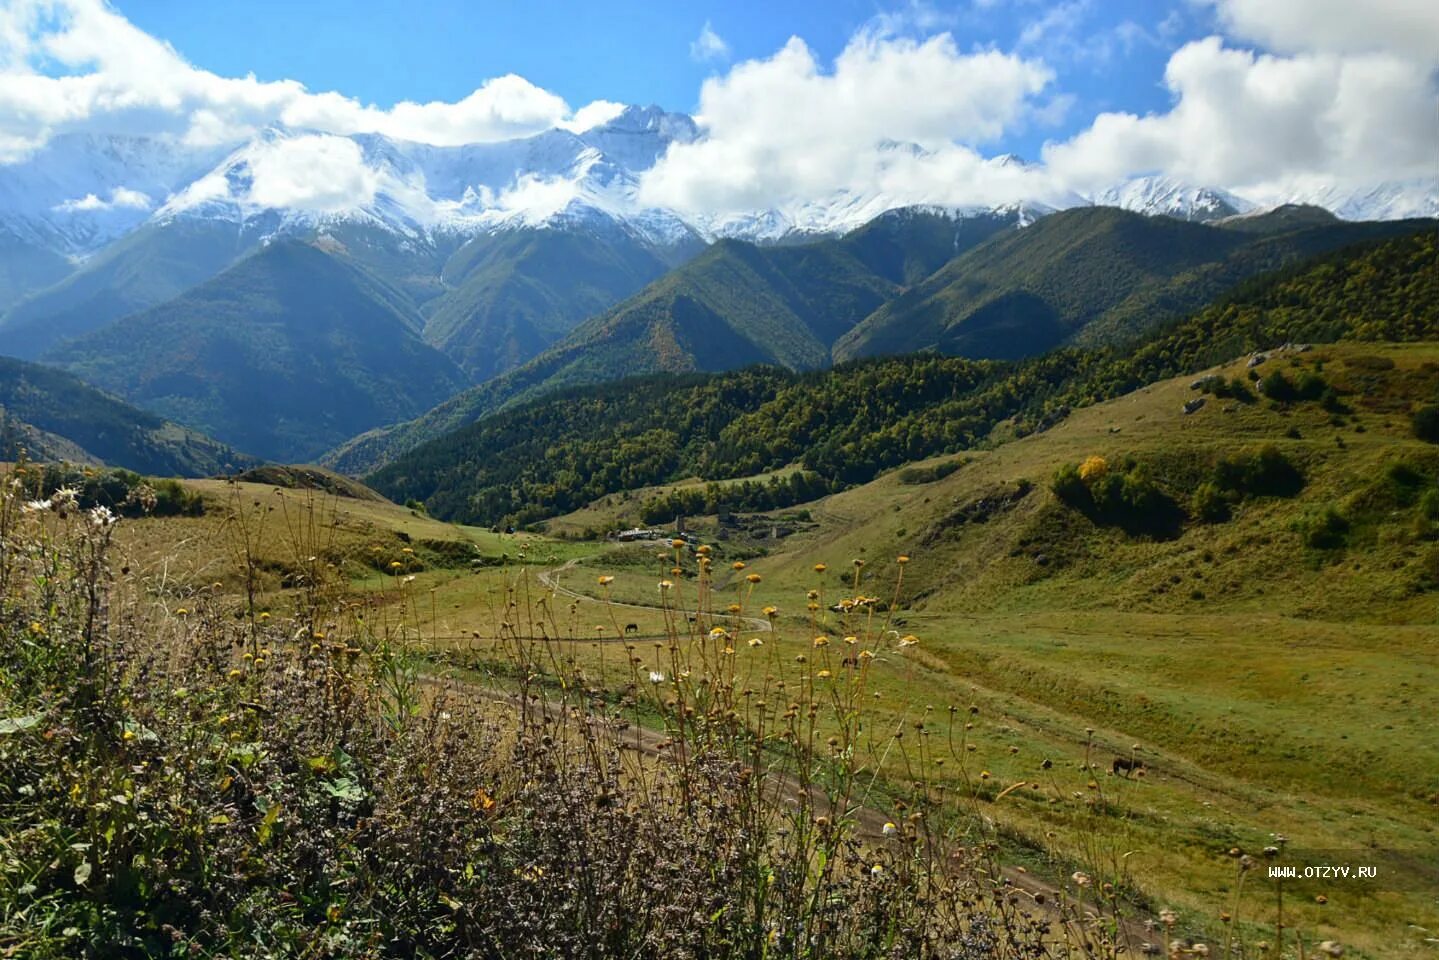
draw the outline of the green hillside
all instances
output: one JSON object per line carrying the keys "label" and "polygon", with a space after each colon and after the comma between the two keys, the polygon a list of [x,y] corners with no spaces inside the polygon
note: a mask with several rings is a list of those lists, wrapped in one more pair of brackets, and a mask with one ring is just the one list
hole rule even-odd
{"label": "green hillside", "polygon": [[[853,245],[842,241],[764,248],[738,241],[721,241],[610,310],[580,324],[560,342],[522,366],[448,400],[418,420],[357,437],[327,455],[324,463],[346,473],[364,473],[421,443],[503,407],[559,390],[644,374],[731,370],[754,364],[771,364],[798,370],[828,366],[831,343],[849,327],[885,301],[898,287],[860,261],[860,253],[882,266],[903,273],[903,265],[888,261],[894,240],[869,235]],[[931,247],[925,258],[939,256]]]}
{"label": "green hillside", "polygon": [[840,238],[838,245],[876,274],[902,287],[908,287],[923,280],[953,258],[1001,233],[1019,228],[1016,214],[991,213],[956,217],[943,212],[911,207],[889,211]]}
{"label": "green hillside", "polygon": [[[888,212],[837,240],[764,248],[738,241],[722,241],[609,311],[580,326],[553,348],[516,369],[447,400],[418,419],[356,436],[327,454],[325,464],[355,476],[372,471],[409,450],[501,408],[558,389],[647,373],[732,369],[752,363],[772,363],[798,370],[828,366],[834,341],[888,297],[928,275],[955,256],[1017,226],[1015,216],[997,214],[960,218],[915,207]],[[433,342],[437,313],[426,332]]]}
{"label": "green hillside", "polygon": [[258,237],[229,223],[176,221],[144,226],[110,246],[56,284],[36,292],[12,307],[0,320],[0,351],[34,360],[67,339],[82,336],[124,316],[158,305],[213,277],[252,249]]}
{"label": "green hillside", "polygon": [[960,256],[861,322],[835,345],[835,359],[933,349],[952,355],[1006,359],[1037,355],[1066,343],[1096,344],[1113,343],[1199,308],[1245,278],[1321,253],[1370,239],[1434,227],[1423,221],[1372,224],[1312,223],[1308,218],[1275,216],[1249,222],[1250,231],[1134,214],[1114,208],[1080,208],[1057,213]]}
{"label": "green hillside", "polygon": [[1268,234],[1288,232],[1308,227],[1334,225],[1341,222],[1336,215],[1321,207],[1309,205],[1286,204],[1261,213],[1236,215],[1213,222],[1218,226],[1242,232]]}
{"label": "green hillside", "polygon": [[825,366],[833,340],[890,296],[894,284],[874,274],[836,242],[763,249],[745,242],[724,240],[608,312],[581,325],[554,350],[541,356],[515,380],[517,385],[533,383],[541,373],[548,388],[613,378],[617,375],[660,371],[721,370],[758,362],[771,362],[797,370]]}
{"label": "green hillside", "polygon": [[[1286,858],[1377,865],[1390,882],[1340,885],[1318,881],[1285,885],[1285,919],[1312,940],[1335,939],[1365,957],[1417,956],[1435,920],[1433,806],[1439,794],[1439,749],[1421,705],[1439,676],[1439,447],[1414,434],[1414,411],[1439,408],[1439,342],[1403,345],[1355,343],[1275,351],[1256,369],[1243,359],[1203,371],[1217,382],[1248,381],[1248,373],[1325,385],[1308,399],[1219,398],[1184,375],[1076,412],[1054,429],[988,450],[908,467],[806,507],[814,522],[785,540],[759,542],[770,555],[750,563],[779,598],[819,587],[826,601],[853,593],[853,557],[867,560],[861,591],[894,598],[893,556],[909,556],[894,616],[922,640],[923,667],[886,695],[910,704],[977,704],[976,763],[1000,784],[1043,778],[1039,757],[1066,771],[1087,755],[1098,760],[1097,788],[1112,807],[1095,819],[1069,819],[1044,801],[981,806],[1016,835],[1077,860],[1102,849],[1120,857],[1135,887],[1190,918],[1191,936],[1213,943],[1226,933],[1214,900],[1237,917],[1274,923],[1275,887],[1258,874],[1236,893],[1233,849],[1255,853],[1284,835]],[[1140,757],[1148,775],[1132,782],[1106,774],[1113,757]],[[577,571],[573,583],[593,583],[592,568]],[[1188,415],[1184,405],[1199,396],[1209,402]]]}
{"label": "green hillside", "polygon": [[[1139,386],[1292,340],[1439,340],[1439,283],[1434,234],[1424,232],[1342,252],[1249,283],[1231,297],[1146,339],[1107,350],[1066,350],[1015,363],[920,355],[873,360],[801,376],[768,370],[758,377],[731,374],[678,382],[614,385],[540,400],[509,409],[418,447],[371,476],[374,486],[394,499],[425,499],[439,515],[484,524],[506,519],[533,519],[568,510],[603,493],[688,477],[741,477],[797,462],[833,484],[860,483],[903,463],[1029,434],[1063,419],[1072,409],[1122,395]],[[536,459],[535,438],[541,436],[579,471]],[[723,418],[688,417],[685,411],[709,409],[721,395],[729,405]],[[611,415],[585,413],[613,404]]]}
{"label": "green hillside", "polygon": [[449,396],[465,383],[461,370],[421,340],[407,297],[342,258],[303,243],[280,241],[163,306],[127,318],[54,350],[49,359],[90,381],[158,413],[202,429],[225,441],[269,459],[296,461],[312,458],[342,439],[370,427],[411,417]]}
{"label": "green hillside", "polygon": [[426,307],[425,337],[479,382],[513,369],[551,346],[587,317],[600,313],[664,273],[670,265],[649,247],[619,230],[604,234],[548,229],[506,231],[470,240],[447,260],[440,276],[446,291]]}
{"label": "green hillside", "polygon": [[73,265],[59,254],[32,244],[6,231],[0,231],[0,317],[14,304],[26,295],[60,281],[74,269]]}
{"label": "green hillside", "polygon": [[64,371],[0,356],[0,460],[15,460],[22,451],[28,459],[82,461],[122,467],[150,475],[193,477],[211,475],[246,466],[253,460],[202,434],[126,404]]}

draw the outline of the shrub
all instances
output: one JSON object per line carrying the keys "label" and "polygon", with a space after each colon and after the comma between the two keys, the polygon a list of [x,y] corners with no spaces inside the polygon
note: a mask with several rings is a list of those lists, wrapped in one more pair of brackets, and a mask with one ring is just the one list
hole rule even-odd
{"label": "shrub", "polygon": [[1419,408],[1414,412],[1411,423],[1413,435],[1424,442],[1439,444],[1439,404],[1430,404]]}
{"label": "shrub", "polygon": [[1292,497],[1302,490],[1305,480],[1299,468],[1274,444],[1266,444],[1252,455],[1231,457],[1220,460],[1214,469],[1213,482],[1221,490],[1241,497],[1254,496]]}
{"label": "shrub", "polygon": [[1225,398],[1234,399],[1246,404],[1255,401],[1255,396],[1243,379],[1238,377],[1229,380],[1217,375],[1210,375],[1198,381],[1197,388],[1203,393],[1211,394],[1217,398]]}
{"label": "shrub", "polygon": [[1206,481],[1197,488],[1192,499],[1192,514],[1200,521],[1206,523],[1219,523],[1227,521],[1231,515],[1231,506],[1228,499],[1218,485],[1212,481]]}
{"label": "shrub", "polygon": [[1428,540],[1435,539],[1439,534],[1439,487],[1430,487],[1420,498],[1415,516],[1413,529],[1415,534],[1419,539]]}
{"label": "shrub", "polygon": [[1085,509],[1092,504],[1089,489],[1081,476],[1079,466],[1068,462],[1058,468],[1051,484],[1051,488],[1059,500],[1077,509]]}
{"label": "shrub", "polygon": [[1087,483],[1092,483],[1104,477],[1108,471],[1107,461],[1101,456],[1090,456],[1079,465],[1078,472],[1079,477]]}
{"label": "shrub", "polygon": [[1059,500],[1086,514],[1096,523],[1120,527],[1130,534],[1167,538],[1177,534],[1184,515],[1178,504],[1155,483],[1143,466],[1128,459],[1112,467],[1101,457],[1089,457],[1081,465],[1065,464],[1058,469],[1050,486]]}
{"label": "shrub", "polygon": [[1293,384],[1280,370],[1275,370],[1260,380],[1260,389],[1265,397],[1279,404],[1286,404],[1291,403],[1298,399],[1298,394]]}
{"label": "shrub", "polygon": [[928,466],[902,468],[897,475],[899,483],[906,485],[917,485],[935,482],[952,474],[958,470],[961,465],[960,461],[951,460]]}
{"label": "shrub", "polygon": [[1299,531],[1306,546],[1321,550],[1338,550],[1347,544],[1350,522],[1331,505],[1318,513],[1308,515],[1298,521]]}
{"label": "shrub", "polygon": [[203,498],[173,478],[147,479],[133,472],[121,469],[97,469],[68,464],[48,464],[41,470],[38,490],[32,491],[42,498],[50,497],[60,490],[67,489],[76,491],[78,508],[87,510],[100,505],[120,515],[135,517],[145,514],[160,516],[198,516],[204,512]]}
{"label": "shrub", "polygon": [[[1047,955],[1048,918],[1013,908],[1011,895],[988,881],[1000,864],[944,825],[953,815],[927,783],[903,789],[883,841],[862,840],[852,817],[858,765],[836,770],[836,756],[795,721],[760,727],[736,683],[672,631],[673,672],[617,680],[612,702],[590,686],[596,681],[549,644],[485,644],[464,663],[492,684],[511,683],[512,701],[422,676],[418,659],[361,620],[337,614],[342,587],[296,618],[234,616],[230,598],[205,590],[178,603],[115,589],[106,558],[114,523],[70,509],[20,509],[16,495],[0,489],[0,597],[0,830],[6,857],[0,876],[0,938],[8,954],[41,960],[204,956],[242,958],[709,957],[964,958]],[[845,701],[795,694],[859,752],[868,739],[862,685],[912,643],[858,625],[854,631],[882,655],[864,657]],[[316,610],[339,621],[310,643]],[[1058,923],[1089,923],[1067,906],[1054,913]],[[907,750],[897,736],[881,749]]]}
{"label": "shrub", "polygon": [[1320,375],[1311,371],[1306,371],[1299,376],[1295,384],[1295,392],[1298,399],[1309,401],[1317,400],[1328,394],[1333,395],[1334,392]]}
{"label": "shrub", "polygon": [[1227,395],[1244,403],[1252,403],[1256,399],[1253,392],[1242,378],[1238,377],[1233,377],[1228,384]]}

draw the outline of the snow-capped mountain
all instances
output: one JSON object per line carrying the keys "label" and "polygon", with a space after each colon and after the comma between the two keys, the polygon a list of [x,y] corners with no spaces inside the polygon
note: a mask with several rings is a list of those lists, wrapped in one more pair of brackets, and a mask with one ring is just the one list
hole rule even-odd
{"label": "snow-capped mountain", "polygon": [[[630,108],[608,123],[580,133],[557,129],[519,140],[446,147],[399,141],[374,134],[345,137],[271,128],[232,151],[219,164],[168,198],[152,218],[161,223],[185,219],[217,219],[244,224],[266,214],[279,213],[278,232],[301,232],[343,221],[379,225],[415,239],[440,234],[472,235],[512,227],[572,225],[590,220],[618,223],[656,245],[678,242],[694,235],[689,225],[668,211],[642,208],[635,201],[640,177],[672,143],[693,139],[697,131],[691,118],[650,108]],[[308,161],[339,175],[334,184],[304,181],[290,171]]]}
{"label": "snow-capped mountain", "polygon": [[[844,190],[825,197],[762,209],[704,215],[686,214],[641,202],[640,180],[672,146],[704,136],[692,117],[651,107],[629,107],[603,124],[579,131],[558,128],[510,141],[441,147],[364,134],[345,136],[282,128],[267,129],[245,142],[204,148],[156,138],[85,135],[61,135],[23,162],[0,167],[0,232],[75,261],[82,261],[142,226],[198,221],[237,225],[247,237],[313,233],[341,223],[380,228],[411,243],[534,227],[620,229],[648,245],[663,247],[731,237],[772,244],[847,232],[890,210],[914,204],[914,198]],[[997,205],[924,205],[961,217],[1018,210],[1021,225],[1052,210],[1087,204],[1113,205],[1148,214],[1209,221],[1288,203],[1316,204],[1350,220],[1439,215],[1439,179],[1358,188],[1320,187],[1291,195],[1249,199],[1217,187],[1194,185],[1163,176],[1137,177],[1087,197],[1058,189],[1035,167],[1011,155],[984,161],[1011,180],[1016,196]],[[889,144],[896,158],[923,151],[915,144]]]}
{"label": "snow-capped mountain", "polygon": [[1328,186],[1294,192],[1285,198],[1285,202],[1318,206],[1328,210],[1343,219],[1354,220],[1392,220],[1412,218],[1439,217],[1439,177],[1423,179],[1386,182],[1371,186],[1353,187]]}
{"label": "snow-capped mountain", "polygon": [[25,162],[0,167],[0,221],[14,236],[71,258],[83,258],[144,223],[167,198],[206,173],[224,153],[216,148],[184,148],[155,138],[90,134],[58,135]]}
{"label": "snow-capped mountain", "polygon": [[1191,221],[1205,222],[1254,211],[1257,205],[1222,189],[1188,184],[1171,177],[1161,176],[1146,176],[1132,179],[1099,192],[1091,198],[1093,205],[1112,206],[1149,215],[1163,215]]}

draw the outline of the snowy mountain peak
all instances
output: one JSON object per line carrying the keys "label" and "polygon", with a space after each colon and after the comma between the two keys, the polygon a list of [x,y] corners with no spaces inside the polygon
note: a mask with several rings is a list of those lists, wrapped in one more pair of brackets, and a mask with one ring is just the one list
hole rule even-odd
{"label": "snowy mountain peak", "polygon": [[1249,212],[1257,205],[1219,188],[1192,185],[1167,176],[1147,176],[1133,179],[1101,191],[1092,198],[1094,205],[1113,206],[1148,215],[1163,215],[1191,221],[1206,222]]}
{"label": "snowy mountain peak", "polygon": [[1412,180],[1388,181],[1373,185],[1351,186],[1324,185],[1302,190],[1284,197],[1282,202],[1323,207],[1345,220],[1386,220],[1439,217],[1439,176]]}
{"label": "snowy mountain peak", "polygon": [[693,118],[686,114],[669,112],[655,105],[644,106],[628,105],[612,119],[585,132],[600,132],[642,134],[652,134],[667,140],[687,142],[698,137],[698,128]]}
{"label": "snowy mountain peak", "polygon": [[[618,224],[656,244],[731,237],[773,243],[847,232],[889,210],[915,205],[914,197],[847,190],[759,209],[695,215],[647,206],[639,200],[641,179],[673,145],[694,142],[704,135],[692,117],[653,106],[630,105],[588,128],[557,127],[522,139],[440,147],[371,133],[346,136],[278,126],[266,128],[242,143],[193,148],[173,138],[77,134],[59,136],[23,162],[0,166],[0,231],[77,261],[147,222],[162,224],[183,218],[219,220],[265,233],[301,232],[337,221],[360,221],[414,239],[437,233],[471,234],[522,227]],[[1039,167],[1011,153],[984,160],[1009,197],[1001,203],[929,204],[926,208],[958,218],[1004,212],[1023,225],[1055,209],[1091,204],[1112,205],[1142,213],[1207,222],[1292,202],[1318,205],[1350,220],[1439,215],[1439,178],[1356,188],[1320,185],[1285,195],[1250,198],[1164,176],[1137,177],[1087,197],[1059,189]],[[895,142],[886,147],[897,158],[926,152],[918,144]]]}

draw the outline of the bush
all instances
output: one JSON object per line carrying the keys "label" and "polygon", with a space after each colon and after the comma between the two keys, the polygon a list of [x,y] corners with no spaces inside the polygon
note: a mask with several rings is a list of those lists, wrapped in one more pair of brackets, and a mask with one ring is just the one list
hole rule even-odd
{"label": "bush", "polygon": [[1243,379],[1238,377],[1229,380],[1217,375],[1211,375],[1201,379],[1196,385],[1200,392],[1209,394],[1221,399],[1229,398],[1237,400],[1243,403],[1251,403],[1255,400],[1255,396]]}
{"label": "bush", "polygon": [[920,467],[909,467],[900,470],[897,476],[899,483],[906,485],[917,485],[935,482],[952,474],[958,470],[961,465],[960,461],[951,460],[928,466]]}
{"label": "bush", "polygon": [[63,489],[76,491],[78,508],[85,510],[101,505],[119,515],[136,517],[147,514],[157,516],[198,516],[204,512],[203,498],[173,478],[147,479],[127,470],[82,467],[70,464],[48,464],[41,470],[38,489],[30,490],[41,498],[48,498]]}
{"label": "bush", "polygon": [[1259,383],[1261,391],[1265,397],[1279,404],[1286,404],[1294,402],[1298,398],[1298,394],[1293,384],[1281,371],[1276,370],[1261,379]]}
{"label": "bush", "polygon": [[1311,548],[1328,551],[1342,548],[1347,544],[1350,527],[1350,522],[1331,505],[1321,512],[1304,517],[1299,522],[1299,531],[1305,545]]}
{"label": "bush", "polygon": [[1226,458],[1217,463],[1211,480],[1220,490],[1240,497],[1259,496],[1292,497],[1299,493],[1305,482],[1302,472],[1275,444],[1267,444],[1251,455]]}
{"label": "bush", "polygon": [[1228,499],[1218,485],[1211,481],[1206,481],[1197,488],[1192,499],[1192,514],[1200,521],[1206,523],[1223,523],[1231,517],[1231,505]]}
{"label": "bush", "polygon": [[1059,467],[1051,483],[1051,489],[1059,500],[1077,509],[1086,510],[1093,503],[1088,487],[1080,475],[1078,464],[1068,463]]}
{"label": "bush", "polygon": [[1439,488],[1430,487],[1420,498],[1413,525],[1414,533],[1419,539],[1432,540],[1439,536]]}
{"label": "bush", "polygon": [[1100,457],[1089,457],[1081,465],[1065,464],[1057,470],[1050,487],[1062,502],[1084,513],[1098,524],[1116,526],[1131,534],[1167,538],[1177,534],[1185,515],[1177,503],[1153,481],[1144,467],[1129,460],[1112,466]]}
{"label": "bush", "polygon": [[1415,437],[1426,442],[1439,444],[1439,404],[1432,404],[1421,407],[1415,411],[1412,418],[1412,430]]}

